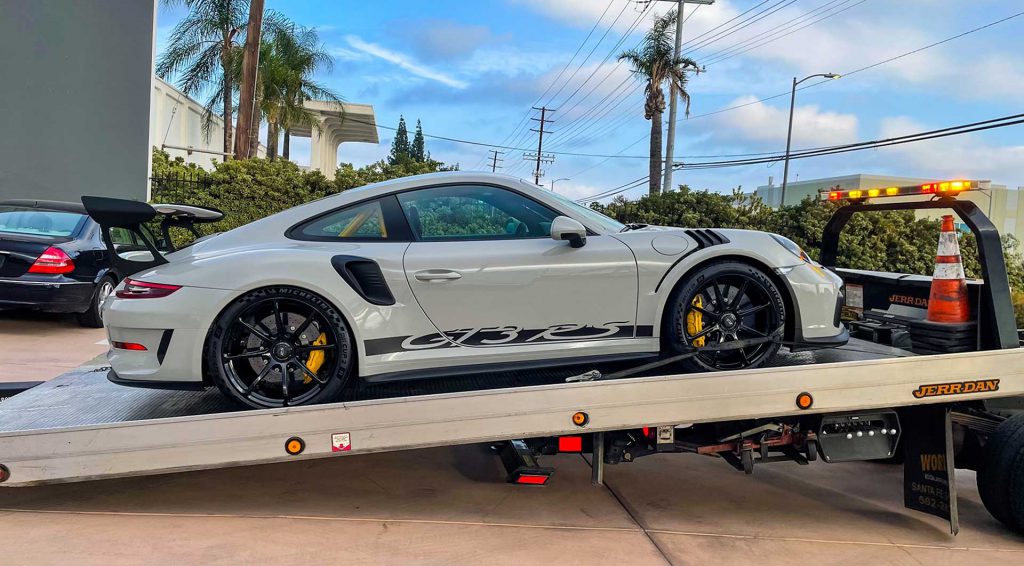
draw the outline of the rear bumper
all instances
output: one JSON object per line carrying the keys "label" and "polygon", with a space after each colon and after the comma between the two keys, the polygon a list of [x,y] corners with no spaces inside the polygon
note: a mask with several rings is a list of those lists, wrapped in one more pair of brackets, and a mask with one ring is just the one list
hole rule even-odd
{"label": "rear bumper", "polygon": [[91,282],[76,281],[61,277],[57,279],[0,278],[0,307],[15,308],[27,308],[57,312],[84,312],[89,308],[96,286]]}
{"label": "rear bumper", "polygon": [[104,320],[110,342],[123,342],[143,345],[146,350],[132,350],[112,348],[108,351],[107,359],[117,379],[110,378],[115,383],[130,385],[134,382],[153,383],[156,388],[174,388],[176,384],[203,385],[202,364],[203,346],[213,319],[231,299],[230,291],[192,287],[183,287],[167,297],[151,299],[122,299],[113,295],[104,303]]}

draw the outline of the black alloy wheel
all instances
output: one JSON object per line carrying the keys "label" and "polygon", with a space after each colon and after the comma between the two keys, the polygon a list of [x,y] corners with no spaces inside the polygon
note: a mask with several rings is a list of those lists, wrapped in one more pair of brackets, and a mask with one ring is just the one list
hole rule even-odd
{"label": "black alloy wheel", "polygon": [[250,407],[265,408],[305,405],[335,401],[339,398],[354,361],[349,330],[337,310],[319,296],[303,290],[289,287],[277,287],[254,291],[242,297],[224,311],[213,328],[207,347],[206,360],[214,381],[225,395]]}
{"label": "black alloy wheel", "polygon": [[667,332],[672,348],[677,352],[692,348],[726,346],[731,342],[742,341],[749,342],[746,346],[723,350],[702,352],[682,362],[686,368],[695,371],[715,371],[744,369],[758,367],[770,360],[777,352],[785,322],[785,305],[779,289],[763,271],[745,263],[726,261],[708,265],[698,270],[678,288]]}

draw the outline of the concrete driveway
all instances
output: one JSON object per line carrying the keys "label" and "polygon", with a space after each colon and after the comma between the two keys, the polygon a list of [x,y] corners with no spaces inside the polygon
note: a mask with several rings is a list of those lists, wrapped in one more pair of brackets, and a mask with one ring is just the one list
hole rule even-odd
{"label": "concrete driveway", "polygon": [[0,382],[36,381],[48,380],[94,359],[107,351],[106,333],[104,329],[84,328],[79,325],[74,315],[66,315],[17,310],[0,311],[0,358],[4,363],[0,365]]}
{"label": "concrete driveway", "polygon": [[818,461],[805,469],[789,463],[762,465],[750,478],[709,457],[662,455],[607,468],[607,488],[591,487],[589,467],[581,456],[561,455],[543,461],[558,468],[550,486],[537,488],[504,484],[498,460],[481,446],[464,446],[53,486],[0,489],[0,543],[4,564],[114,564],[149,563],[410,564],[714,564],[937,564],[1024,563],[1024,539],[1005,531],[981,506],[971,472],[959,475],[961,534],[954,538],[943,521],[902,508],[900,467],[866,463],[829,465]]}

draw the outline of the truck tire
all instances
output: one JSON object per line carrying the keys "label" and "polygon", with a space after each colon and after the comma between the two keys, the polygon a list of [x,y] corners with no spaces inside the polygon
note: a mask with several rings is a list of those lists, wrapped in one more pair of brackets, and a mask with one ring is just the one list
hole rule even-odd
{"label": "truck tire", "polygon": [[1024,500],[1015,506],[1014,500],[1024,498],[1024,473],[1015,473],[1024,463],[1024,451],[1024,414],[1018,414],[1001,423],[985,444],[981,465],[977,473],[977,483],[980,497],[985,507],[992,516],[1015,531],[1020,531],[1024,516]]}

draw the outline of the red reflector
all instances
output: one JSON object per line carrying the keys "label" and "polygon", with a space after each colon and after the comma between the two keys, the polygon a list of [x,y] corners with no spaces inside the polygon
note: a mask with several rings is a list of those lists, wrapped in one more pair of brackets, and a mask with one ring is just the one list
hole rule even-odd
{"label": "red reflector", "polygon": [[576,436],[569,436],[567,437],[558,437],[558,450],[561,452],[582,452],[582,437]]}
{"label": "red reflector", "polygon": [[112,341],[111,344],[114,348],[127,350],[138,351],[147,351],[147,349],[144,345],[137,343],[132,343]]}
{"label": "red reflector", "polygon": [[516,478],[516,483],[522,484],[541,485],[545,485],[548,479],[548,476],[542,475],[521,475]]}
{"label": "red reflector", "polygon": [[34,262],[27,271],[30,273],[55,274],[71,273],[75,268],[74,264],[71,259],[64,251],[59,248],[51,246],[44,251]]}
{"label": "red reflector", "polygon": [[155,298],[166,297],[182,287],[179,285],[174,285],[146,282],[135,280],[129,278],[124,281],[124,288],[116,292],[116,297],[125,299],[136,298]]}

